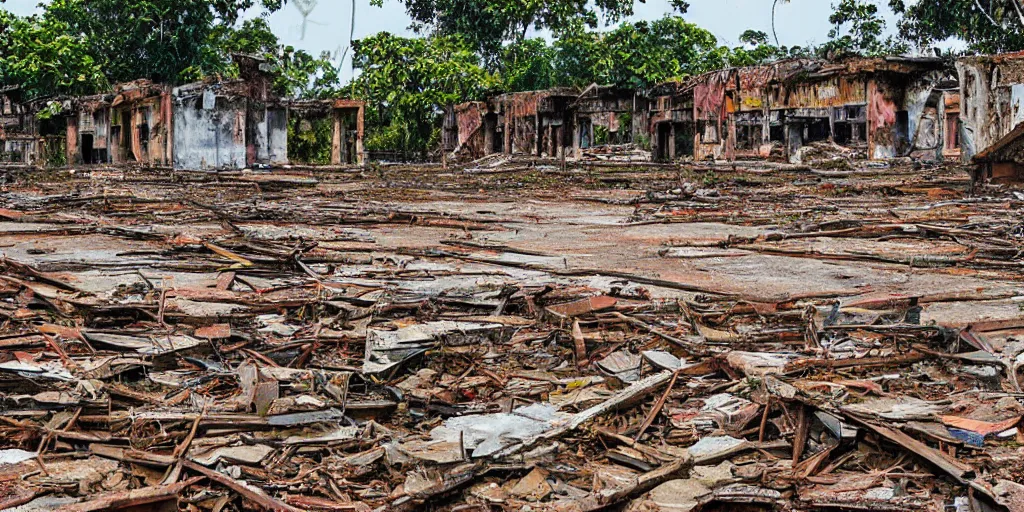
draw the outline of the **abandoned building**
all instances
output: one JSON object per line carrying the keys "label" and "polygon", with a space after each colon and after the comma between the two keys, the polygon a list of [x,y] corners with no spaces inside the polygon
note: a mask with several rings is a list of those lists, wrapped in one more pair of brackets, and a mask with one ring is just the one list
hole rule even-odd
{"label": "abandoned building", "polygon": [[[362,145],[364,108],[363,101],[343,99],[321,100],[295,100],[278,98],[271,92],[272,78],[265,60],[237,54],[234,58],[241,76],[231,80],[210,79],[173,88],[144,79],[116,85],[111,93],[81,97],[48,99],[22,104],[16,87],[2,90],[3,121],[0,127],[3,162],[38,163],[48,152],[61,151],[64,162],[71,164],[132,164],[180,169],[239,169],[256,165],[361,165],[365,159]],[[52,104],[57,107],[51,116],[40,117],[38,113]]]}
{"label": "abandoned building", "polygon": [[979,164],[981,174],[977,177],[999,181],[1010,181],[1024,179],[1024,154],[1021,149],[1024,126],[1024,52],[1006,54],[960,58],[956,63],[962,102],[959,116],[963,145],[963,162]]}
{"label": "abandoned building", "polygon": [[557,156],[566,146],[571,146],[572,136],[568,105],[577,98],[579,92],[570,87],[546,90],[509,93],[494,97],[484,102],[470,102],[454,106],[445,118],[445,150],[459,152],[475,157],[498,153],[544,156]]}
{"label": "abandoned building", "polygon": [[646,100],[635,90],[594,85],[580,91],[573,88],[564,88],[503,94],[484,101],[469,102],[453,106],[446,113],[444,127],[444,151],[477,158],[495,153],[554,157],[579,156],[580,151],[599,145],[633,142],[636,133],[641,133],[646,117]]}
{"label": "abandoned building", "polygon": [[39,161],[53,163],[62,163],[64,158],[64,146],[63,142],[65,130],[62,119],[37,114],[44,105],[41,101],[24,101],[21,88],[16,85],[0,87],[0,163],[11,164],[29,164]]}
{"label": "abandoned building", "polygon": [[622,144],[636,142],[636,136],[646,132],[648,107],[646,96],[630,89],[607,86],[599,86],[595,84],[585,89],[572,105],[575,134],[573,144],[575,155],[579,157],[579,152],[593,146],[609,144]]}
{"label": "abandoned building", "polygon": [[[596,148],[627,144],[650,150],[649,158],[658,161],[775,158],[797,163],[819,142],[842,146],[858,157],[879,161],[904,156],[927,160],[959,160],[980,165],[985,178],[1021,178],[1022,170],[1015,152],[1024,116],[1024,53],[959,58],[954,69],[944,59],[925,57],[846,58],[835,62],[795,57],[765,65],[718,70],[684,80],[662,83],[643,91],[595,84],[583,89],[565,88],[508,93],[447,108],[441,134],[444,154],[473,159],[492,154],[579,158]],[[350,99],[298,100],[275,97],[270,65],[258,57],[235,55],[239,79],[210,80],[172,87],[143,79],[116,85],[110,93],[81,97],[24,99],[18,86],[0,88],[0,161],[7,163],[130,164],[187,169],[236,169],[254,166],[364,164],[364,102]]]}
{"label": "abandoned building", "polygon": [[774,151],[792,162],[800,161],[801,147],[812,142],[826,141],[863,150],[863,156],[872,159],[884,159],[913,154],[938,160],[956,149],[957,139],[944,137],[947,123],[946,108],[958,105],[955,80],[948,77],[941,59],[888,57],[827,62],[808,59],[790,59],[763,66],[724,69],[704,74],[683,82],[672,82],[658,85],[651,90],[650,130],[653,158],[665,161],[689,156],[696,160],[732,160],[745,157],[769,157]]}
{"label": "abandoned building", "polygon": [[564,153],[574,158],[593,146],[637,142],[649,146],[653,160],[672,161],[680,159],[713,160],[776,156],[796,163],[801,160],[803,146],[824,140],[856,150],[864,158],[879,160],[907,156],[931,160],[960,156],[960,94],[956,78],[941,58],[886,57],[882,58],[854,58],[831,62],[813,59],[788,59],[767,65],[717,70],[685,80],[659,84],[645,91],[593,85],[581,91],[566,88],[504,94],[484,101],[464,103],[450,108],[444,120],[444,149],[458,156],[478,157],[496,153],[557,157]]}
{"label": "abandoned building", "polygon": [[112,94],[104,94],[75,98],[65,101],[63,116],[66,121],[66,150],[69,163],[97,164],[102,163],[116,164],[135,163],[152,166],[168,166],[172,155],[173,135],[169,129],[172,117],[170,88],[146,80],[138,80],[133,82],[116,85]]}

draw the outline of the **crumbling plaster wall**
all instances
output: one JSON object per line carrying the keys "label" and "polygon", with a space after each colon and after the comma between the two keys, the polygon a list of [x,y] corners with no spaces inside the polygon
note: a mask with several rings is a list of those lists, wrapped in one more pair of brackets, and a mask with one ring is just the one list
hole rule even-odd
{"label": "crumbling plaster wall", "polygon": [[196,95],[192,90],[185,95],[177,88],[174,93],[174,169],[196,169],[241,168],[246,165],[245,118],[246,106],[245,98],[218,95],[211,89],[204,89]]}
{"label": "crumbling plaster wall", "polygon": [[266,132],[266,136],[264,158],[267,163],[281,165],[289,163],[288,156],[287,131],[288,111],[284,108],[271,108],[266,111],[266,116],[264,124]]}
{"label": "crumbling plaster wall", "polygon": [[945,78],[945,74],[939,70],[925,74],[912,82],[905,88],[904,107],[908,112],[910,141],[912,150],[933,153],[936,159],[941,159],[944,139],[943,123],[944,115],[944,104],[942,91],[935,90],[935,86]]}
{"label": "crumbling plaster wall", "polygon": [[1024,122],[1024,57],[997,59],[990,57],[960,59],[956,65],[960,83],[962,135],[961,145],[963,162],[970,162],[974,155],[983,151],[1007,134],[1017,125]]}

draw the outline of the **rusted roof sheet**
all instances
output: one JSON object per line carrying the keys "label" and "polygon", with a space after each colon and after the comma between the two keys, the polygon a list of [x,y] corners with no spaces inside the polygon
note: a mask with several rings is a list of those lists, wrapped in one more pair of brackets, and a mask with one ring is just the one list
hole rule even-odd
{"label": "rusted roof sheet", "polygon": [[1006,161],[1019,161],[1024,159],[1024,123],[1021,123],[1008,133],[983,151],[975,155],[972,160],[976,163],[980,163]]}

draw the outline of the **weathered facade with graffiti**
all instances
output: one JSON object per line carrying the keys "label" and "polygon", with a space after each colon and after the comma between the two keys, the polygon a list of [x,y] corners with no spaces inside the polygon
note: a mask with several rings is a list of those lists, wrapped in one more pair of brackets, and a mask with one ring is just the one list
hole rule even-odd
{"label": "weathered facade with graffiti", "polygon": [[444,147],[458,155],[476,157],[497,153],[558,157],[563,153],[572,157],[593,146],[638,142],[650,147],[653,160],[727,160],[775,157],[800,162],[805,145],[826,141],[854,149],[865,158],[879,160],[909,156],[925,159],[957,158],[960,154],[960,94],[955,74],[942,58],[887,57],[883,58],[853,58],[837,61],[792,58],[767,65],[718,70],[685,80],[663,83],[644,91],[593,85],[583,90],[559,89],[504,94],[479,102],[471,102],[453,106],[445,116]]}
{"label": "weathered facade with graffiti", "polygon": [[802,146],[817,141],[829,141],[842,145],[862,148],[866,158],[881,159],[912,155],[938,159],[954,148],[947,147],[944,131],[946,127],[945,108],[953,102],[949,95],[957,88],[939,58],[872,58],[829,62],[807,59],[790,59],[763,66],[724,69],[695,77],[685,82],[673,82],[655,86],[651,92],[650,131],[654,158],[666,161],[690,156],[696,160],[731,160],[744,157],[768,157],[776,153],[794,162],[800,160]]}

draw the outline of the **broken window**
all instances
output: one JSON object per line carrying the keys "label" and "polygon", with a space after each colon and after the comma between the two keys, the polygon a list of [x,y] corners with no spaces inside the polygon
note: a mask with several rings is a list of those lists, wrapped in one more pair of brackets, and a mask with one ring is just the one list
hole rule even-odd
{"label": "broken window", "polygon": [[667,122],[664,122],[656,124],[656,142],[657,150],[656,159],[663,161],[667,161],[671,159],[669,148],[669,144],[674,142],[671,138],[671,124]]}
{"label": "broken window", "polygon": [[824,141],[829,139],[831,134],[829,120],[826,118],[810,118],[804,125],[804,141],[809,142]]}
{"label": "broken window", "polygon": [[834,124],[833,131],[834,141],[839,144],[848,145],[854,145],[866,142],[866,106],[846,106],[838,108],[834,110]]}
{"label": "broken window", "polygon": [[701,134],[701,142],[705,144],[712,144],[720,142],[719,131],[719,124],[715,121],[698,121],[698,129]]}
{"label": "broken window", "polygon": [[82,162],[85,164],[90,164],[94,163],[93,153],[94,139],[93,135],[88,133],[81,134],[81,150]]}
{"label": "broken window", "polygon": [[313,116],[299,115],[293,115],[288,121],[288,152],[289,162],[301,164],[324,165],[330,164],[331,159],[331,151],[333,132],[333,121],[326,115]]}
{"label": "broken window", "polygon": [[785,129],[783,121],[783,114],[779,111],[771,111],[769,119],[769,142],[784,142],[785,138]]}
{"label": "broken window", "polygon": [[690,157],[694,156],[694,128],[693,123],[677,123],[675,130],[675,158]]}
{"label": "broken window", "polygon": [[144,159],[148,158],[149,152],[150,129],[148,123],[142,122],[139,126],[139,140],[140,144],[141,152],[140,158]]}
{"label": "broken window", "polygon": [[760,146],[763,140],[763,114],[759,112],[746,112],[737,114],[735,118],[736,128],[736,149],[741,150],[751,150]]}
{"label": "broken window", "polygon": [[905,110],[896,111],[896,118],[895,131],[897,139],[897,148],[900,153],[904,153],[903,149],[909,146],[910,135],[909,132],[909,113]]}

